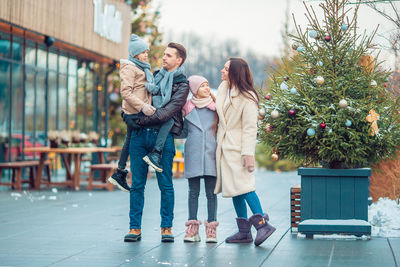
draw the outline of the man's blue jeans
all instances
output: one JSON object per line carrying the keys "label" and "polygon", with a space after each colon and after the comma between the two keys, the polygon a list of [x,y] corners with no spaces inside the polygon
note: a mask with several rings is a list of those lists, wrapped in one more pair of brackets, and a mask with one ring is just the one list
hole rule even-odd
{"label": "man's blue jeans", "polygon": [[[132,184],[130,192],[130,210],[129,214],[130,218],[130,229],[141,229],[142,215],[144,204],[144,192],[147,179],[148,168],[148,164],[144,162],[142,158],[152,151],[157,138],[157,130],[153,129],[132,130],[129,152],[131,165],[132,180]],[[163,169],[163,173],[156,172],[158,184],[158,186],[161,192],[160,212],[161,218],[161,227],[172,227],[174,204],[174,190],[172,180],[172,168],[173,160],[175,153],[174,139],[169,133],[164,146],[161,164]]]}

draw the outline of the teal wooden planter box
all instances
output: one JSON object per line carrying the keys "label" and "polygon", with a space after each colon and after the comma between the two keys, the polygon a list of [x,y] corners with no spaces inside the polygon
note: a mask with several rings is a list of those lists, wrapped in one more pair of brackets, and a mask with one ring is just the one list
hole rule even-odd
{"label": "teal wooden planter box", "polygon": [[336,169],[314,168],[299,168],[298,173],[301,177],[301,221],[298,226],[298,231],[311,238],[313,234],[332,234],[336,233],[351,234],[358,236],[371,234],[371,227],[368,221],[369,176],[372,174],[370,168],[352,169]]}

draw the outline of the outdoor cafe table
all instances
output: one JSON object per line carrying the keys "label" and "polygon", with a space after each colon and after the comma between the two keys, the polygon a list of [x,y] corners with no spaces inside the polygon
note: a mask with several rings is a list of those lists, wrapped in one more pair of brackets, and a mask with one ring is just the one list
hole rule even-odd
{"label": "outdoor cafe table", "polygon": [[[36,175],[35,184],[34,188],[38,190],[40,189],[40,183],[42,179],[42,175],[45,161],[47,157],[48,153],[57,153],[61,155],[66,171],[66,181],[57,183],[53,182],[49,185],[54,186],[70,186],[77,190],[80,188],[80,177],[81,155],[88,153],[97,153],[98,157],[99,163],[105,163],[104,156],[104,152],[116,152],[119,150],[113,146],[113,148],[105,147],[77,147],[61,148],[39,147],[34,147],[30,148],[25,148],[23,152],[31,152],[40,153],[40,157],[39,164]],[[74,171],[72,174],[71,168],[72,156],[74,161]]]}

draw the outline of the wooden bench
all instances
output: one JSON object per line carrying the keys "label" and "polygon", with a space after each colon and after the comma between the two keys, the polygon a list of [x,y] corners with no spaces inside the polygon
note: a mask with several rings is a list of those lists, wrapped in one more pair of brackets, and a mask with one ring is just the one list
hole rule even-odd
{"label": "wooden bench", "polygon": [[[18,161],[16,162],[8,162],[0,163],[0,185],[4,185],[11,186],[12,189],[16,189],[21,191],[22,187],[22,183],[30,183],[30,188],[34,188],[35,182],[35,178],[36,169],[39,165],[39,161]],[[11,182],[1,182],[3,168],[4,169],[12,169],[12,178]],[[47,181],[39,181],[49,186],[51,181],[50,162],[46,160],[45,167],[47,171],[47,177],[45,177]],[[29,168],[29,180],[22,180],[22,172],[23,168]]]}
{"label": "wooden bench", "polygon": [[[114,186],[114,185],[108,182],[107,180],[113,173],[116,170],[117,166],[116,164],[93,164],[90,166],[90,170],[88,183],[87,190],[92,190],[92,188],[105,188],[110,191],[112,191]],[[97,179],[101,182],[99,183],[93,183],[94,181],[94,172],[96,171],[100,171],[100,179]]]}
{"label": "wooden bench", "polygon": [[[108,155],[107,157],[107,161],[110,162],[118,162],[120,158],[120,156],[118,155]],[[128,156],[128,160],[129,162],[129,158]]]}
{"label": "wooden bench", "polygon": [[290,196],[291,216],[291,232],[293,227],[297,228],[299,223],[301,220],[301,187],[299,183],[298,185],[291,187],[290,192]]}

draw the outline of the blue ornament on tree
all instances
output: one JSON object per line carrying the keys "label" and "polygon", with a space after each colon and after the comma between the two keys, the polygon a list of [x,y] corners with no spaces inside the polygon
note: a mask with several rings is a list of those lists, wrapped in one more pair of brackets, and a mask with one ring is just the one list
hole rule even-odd
{"label": "blue ornament on tree", "polygon": [[297,92],[296,88],[294,86],[292,89],[291,87],[290,93],[292,94],[296,94]]}
{"label": "blue ornament on tree", "polygon": [[352,124],[351,120],[347,119],[345,125],[348,127],[350,127]]}
{"label": "blue ornament on tree", "polygon": [[348,29],[348,26],[346,24],[342,24],[341,29],[344,31]]}
{"label": "blue ornament on tree", "polygon": [[300,45],[297,49],[298,52],[300,53],[304,51],[304,48],[301,46]]}
{"label": "blue ornament on tree", "polygon": [[109,97],[112,102],[114,102],[118,101],[119,97],[120,96],[116,93],[114,92],[110,94]]}
{"label": "blue ornament on tree", "polygon": [[315,38],[317,35],[317,31],[313,30],[311,30],[309,31],[309,35],[311,38]]}
{"label": "blue ornament on tree", "polygon": [[390,80],[389,76],[388,78],[387,76],[385,79],[385,82],[389,82]]}
{"label": "blue ornament on tree", "polygon": [[317,65],[319,66],[323,66],[323,62],[322,61],[318,61]]}
{"label": "blue ornament on tree", "polygon": [[289,88],[287,84],[284,82],[283,81],[280,85],[280,89],[285,90],[287,90]]}
{"label": "blue ornament on tree", "polygon": [[309,128],[307,131],[307,135],[310,136],[314,136],[316,132],[315,131],[313,128]]}

